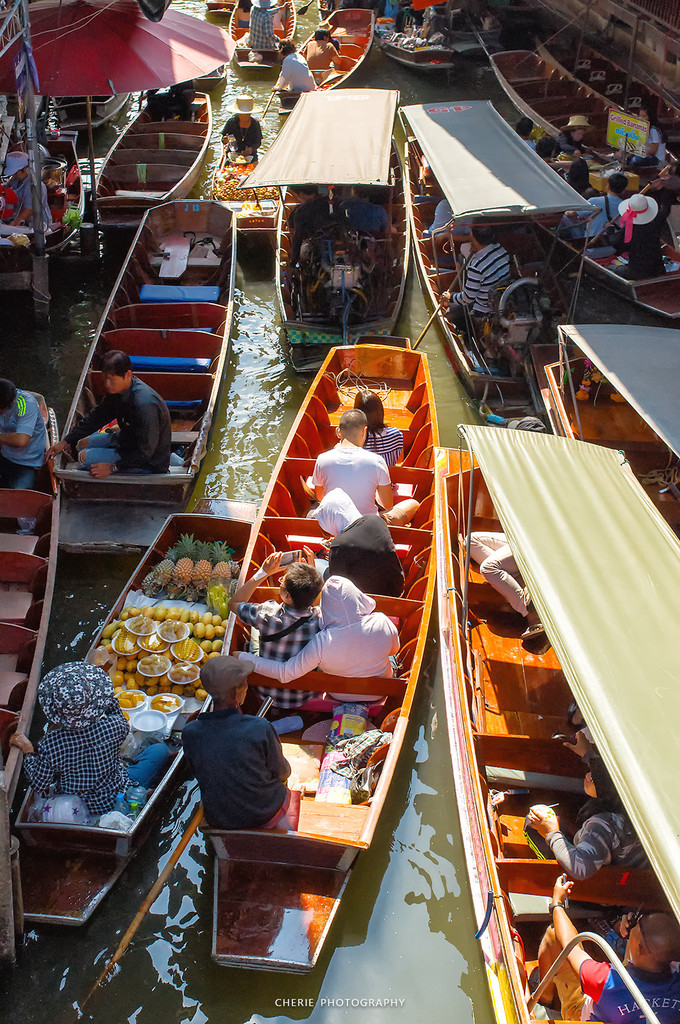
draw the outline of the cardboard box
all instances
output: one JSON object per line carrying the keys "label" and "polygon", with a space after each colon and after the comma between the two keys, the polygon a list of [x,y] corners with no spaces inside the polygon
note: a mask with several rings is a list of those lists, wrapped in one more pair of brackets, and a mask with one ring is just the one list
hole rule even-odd
{"label": "cardboard box", "polygon": [[[590,172],[589,176],[590,186],[603,193],[607,193],[608,183],[608,176],[604,176],[601,172]],[[624,172],[628,181],[627,191],[638,192],[640,185],[638,175],[630,172]]]}

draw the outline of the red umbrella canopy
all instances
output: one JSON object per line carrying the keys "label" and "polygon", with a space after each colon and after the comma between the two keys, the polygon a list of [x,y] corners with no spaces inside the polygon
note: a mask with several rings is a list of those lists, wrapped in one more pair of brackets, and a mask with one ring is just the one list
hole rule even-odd
{"label": "red umbrella canopy", "polygon": [[[185,14],[168,9],[161,22],[153,23],[146,19],[135,0],[114,0],[108,3],[97,0],[78,0],[60,5],[52,0],[40,0],[29,5],[33,51],[39,79],[39,92],[45,95],[109,95],[164,87],[195,78],[208,73],[231,58],[236,43],[223,30]],[[0,93],[16,91],[13,62],[18,50],[18,44],[0,59]]]}

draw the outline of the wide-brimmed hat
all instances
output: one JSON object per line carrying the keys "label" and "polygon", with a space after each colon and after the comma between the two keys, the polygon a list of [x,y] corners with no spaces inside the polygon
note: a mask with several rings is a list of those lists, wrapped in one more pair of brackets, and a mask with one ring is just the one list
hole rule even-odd
{"label": "wide-brimmed hat", "polygon": [[561,126],[560,130],[563,131],[576,128],[589,128],[593,127],[588,120],[586,116],[582,115],[572,115],[567,124]]}
{"label": "wide-brimmed hat", "polygon": [[12,176],[19,170],[28,166],[28,155],[22,152],[13,152],[7,155],[3,172],[3,176]]}
{"label": "wide-brimmed hat", "polygon": [[264,8],[268,8],[272,6],[272,0],[252,0],[252,6],[257,7]]}
{"label": "wide-brimmed hat", "polygon": [[236,98],[233,104],[229,109],[234,113],[241,115],[251,115],[263,112],[262,108],[254,104],[253,98],[251,96],[244,95],[236,97]]}
{"label": "wide-brimmed hat", "polygon": [[651,222],[656,217],[659,208],[656,200],[649,196],[640,194],[635,194],[620,203],[618,208],[621,224],[624,228],[624,244],[631,241],[633,226],[640,226]]}
{"label": "wide-brimmed hat", "polygon": [[40,704],[48,720],[55,725],[71,729],[82,729],[102,718],[111,707],[114,700],[113,686],[110,676],[100,667],[81,661],[61,665],[46,674],[39,685],[38,696]]}

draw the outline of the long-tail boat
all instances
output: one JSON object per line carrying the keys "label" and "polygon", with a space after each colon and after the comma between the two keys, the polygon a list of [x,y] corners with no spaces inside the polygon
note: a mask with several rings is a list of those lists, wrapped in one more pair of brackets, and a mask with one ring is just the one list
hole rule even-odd
{"label": "long-tail boat", "polygon": [[212,420],[230,348],[235,272],[235,233],[231,212],[219,203],[207,201],[175,201],[147,212],[136,234],[103,313],[74,394],[64,434],[105,394],[99,365],[107,350],[120,349],[131,356],[134,372],[165,399],[171,415],[173,452],[181,457],[182,465],[171,465],[168,474],[137,475],[120,473],[98,480],[62,457],[56,471],[64,496],[62,544],[75,550],[131,544],[133,550],[147,546],[168,514],[184,508],[208,445]]}
{"label": "long-tail boat", "polygon": [[[339,52],[333,63],[333,69],[316,69],[313,62],[310,67],[320,90],[329,91],[344,86],[351,75],[358,70],[370,51],[374,39],[375,15],[373,10],[351,9],[334,10],[318,27],[329,28],[332,36],[339,45]],[[283,91],[280,95],[280,102],[279,114],[286,115],[290,113],[299,99],[300,93]],[[314,32],[300,46],[299,51],[306,59],[308,46],[314,40]]]}
{"label": "long-tail boat", "polygon": [[[278,50],[253,50],[245,43],[250,29],[237,26],[238,5],[232,10],[229,27],[229,33],[237,44],[232,59],[241,71],[270,71],[280,66],[281,58]],[[281,15],[281,26],[274,26],[273,32],[280,41],[294,38],[297,25],[297,11],[293,2],[288,2]]]}
{"label": "long-tail boat", "polygon": [[116,141],[107,154],[97,177],[96,186],[98,216],[102,227],[135,228],[145,211],[169,201],[186,197],[197,181],[206,156],[212,129],[211,103],[205,93],[198,93],[193,103],[191,120],[170,120],[152,121],[146,109],[141,110]]}
{"label": "long-tail boat", "polygon": [[[79,131],[87,129],[88,125],[87,106],[87,98],[79,96],[69,96],[67,97],[52,97],[52,106],[55,118],[61,130]],[[130,93],[102,96],[94,96],[90,98],[91,108],[91,124],[93,129],[104,126],[117,116],[130,99]]]}
{"label": "long-tail boat", "polygon": [[[463,426],[461,451],[439,449],[436,454],[436,542],[441,646],[447,722],[463,843],[488,984],[498,1019],[527,1023],[535,1018],[527,980],[536,961],[538,942],[551,920],[546,904],[561,869],[556,861],[535,859],[524,834],[524,818],[531,804],[559,804],[559,817],[572,818],[584,799],[582,784],[586,769],[558,734],[569,733],[568,707],[575,699],[647,855],[652,868],[602,866],[593,877],[574,883],[572,916],[582,932],[588,919],[619,906],[680,911],[680,822],[673,783],[679,769],[676,728],[680,706],[675,651],[680,553],[678,538],[654,509],[619,452],[565,438],[496,428]],[[468,556],[469,532],[479,530],[504,532],[551,645],[543,655],[528,653],[519,640],[526,623],[485,580]]]}
{"label": "long-tail boat", "polygon": [[623,451],[638,479],[664,518],[674,526],[680,524],[680,492],[677,487],[680,458],[680,435],[676,429],[675,401],[670,389],[680,370],[680,330],[616,324],[562,325],[559,329],[559,348],[535,346],[532,352],[546,412],[554,433]]}
{"label": "long-tail boat", "polygon": [[[590,210],[588,203],[541,161],[500,116],[488,101],[445,101],[401,108],[407,138],[404,164],[406,201],[421,282],[428,306],[439,309],[436,320],[447,356],[469,393],[491,405],[507,403],[520,407],[537,404],[532,375],[527,373],[529,344],[553,338],[556,323],[565,316],[566,306],[562,289],[550,262],[552,239],[540,226],[556,226],[563,212],[570,209]],[[465,331],[452,324],[441,307],[443,293],[461,290],[460,247],[472,225],[494,227],[496,239],[511,255],[511,277],[497,288],[491,314],[485,318],[469,318]],[[433,241],[429,229],[440,201],[447,200],[451,211],[449,227],[437,232]]]}
{"label": "long-tail boat", "polygon": [[[389,472],[400,496],[414,496],[422,504],[410,527],[390,528],[406,577],[401,598],[375,597],[377,608],[398,623],[400,636],[399,671],[395,677],[342,678],[312,671],[294,682],[319,694],[330,718],[335,702],[322,699],[326,691],[352,692],[360,702],[364,694],[383,694],[398,713],[380,778],[371,802],[348,805],[317,801],[310,792],[302,797],[298,832],[256,829],[208,832],[216,850],[213,957],[219,964],[291,972],[307,972],[314,966],[338,908],[354,860],[373,840],[402,748],[424,652],[434,584],[434,565],[432,556],[432,446],[436,443],[437,429],[430,375],[425,357],[411,350],[369,345],[335,348],[327,357],[299,411],[265,493],[244,562],[244,578],[249,578],[270,551],[297,549],[304,544],[319,552],[324,536],[315,520],[306,518],[310,505],[302,480],[311,474],[316,456],[336,443],[335,428],[344,409],[353,407],[357,386],[382,388],[386,422],[405,431],[404,458]],[[244,647],[244,627],[238,624],[233,633],[231,651]],[[259,602],[274,596],[275,590],[261,585],[252,598]],[[273,681],[253,673],[248,681],[269,686]],[[376,718],[380,722],[391,707],[389,703]],[[295,710],[309,724],[305,708]],[[300,743],[297,732],[286,738]]]}
{"label": "long-tail boat", "polygon": [[[94,825],[64,824],[30,820],[30,811],[35,799],[33,791],[29,789],[18,816],[15,828],[22,840],[20,856],[24,912],[28,921],[76,926],[86,923],[144,843],[181,776],[183,757],[178,747],[129,832]],[[142,582],[150,571],[163,560],[169,548],[185,534],[193,535],[196,540],[207,542],[222,541],[234,549],[236,559],[240,560],[246,551],[255,509],[246,503],[222,501],[217,504],[220,515],[182,514],[170,516],[121,593],[92,645],[91,653],[98,647],[107,625],[118,620],[126,608],[143,604],[163,605],[163,595],[153,601],[141,593]],[[192,697],[186,701],[184,712],[195,713],[202,704]],[[180,607],[176,600],[171,606]]]}
{"label": "long-tail boat", "polygon": [[[84,197],[76,147],[77,136],[75,132],[64,131],[59,133],[49,133],[46,142],[49,158],[43,161],[43,179],[46,185],[52,220],[51,225],[45,225],[45,248],[48,255],[55,254],[63,250],[72,239],[75,229],[72,222],[62,223],[67,209],[74,208],[82,218],[84,207]],[[34,250],[32,245],[33,229],[25,226],[19,228],[0,223],[0,291],[28,290],[32,287]],[[14,245],[10,237],[20,233],[27,236],[31,245]]]}
{"label": "long-tail boat", "polygon": [[[294,364],[299,370],[317,370],[332,345],[349,344],[362,335],[392,335],[401,306],[410,250],[410,239],[404,204],[402,169],[391,137],[398,93],[385,90],[354,90],[326,95],[320,92],[305,93],[288,122],[248,179],[245,187],[286,186],[285,199],[279,214],[276,279],[281,320],[291,346]],[[328,225],[311,236],[297,268],[291,262],[293,236],[290,225],[301,199],[295,186],[323,186],[329,199]],[[370,186],[372,201],[385,209],[391,229],[381,238],[345,229],[336,211],[353,186]],[[367,132],[373,138],[370,148],[364,144]],[[337,146],[338,136],[344,139],[342,147]]]}

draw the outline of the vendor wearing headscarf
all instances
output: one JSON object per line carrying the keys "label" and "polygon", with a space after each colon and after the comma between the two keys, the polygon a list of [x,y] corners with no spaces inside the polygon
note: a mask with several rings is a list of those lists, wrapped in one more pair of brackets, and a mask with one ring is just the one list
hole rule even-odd
{"label": "vendor wearing headscarf", "polygon": [[54,786],[57,793],[78,795],[84,800],[91,815],[97,816],[112,810],[118,793],[124,793],[130,782],[148,787],[171,755],[164,743],[153,744],[145,749],[132,765],[126,766],[119,757],[119,749],[129,730],[129,726],[115,697],[110,677],[102,668],[83,661],[64,664],[52,670],[42,679],[38,691],[39,702],[50,726],[35,751],[31,742],[23,733],[16,732],[9,742],[25,753],[24,767],[30,783],[39,796],[46,796]]}
{"label": "vendor wearing headscarf", "polygon": [[362,516],[348,495],[341,488],[335,488],[326,494],[320,504],[310,514],[310,518],[316,519],[324,532],[333,538],[328,551],[329,570],[327,575],[344,577],[365,593],[397,597],[401,594],[404,583],[404,573],[391,536],[389,527],[381,517],[372,515]]}
{"label": "vendor wearing headscarf", "polygon": [[[396,655],[399,649],[399,637],[395,624],[383,613],[375,611],[376,603],[348,580],[338,576],[331,576],[324,585],[321,596],[321,611],[323,627],[298,655],[285,662],[275,662],[241,651],[238,659],[253,661],[257,672],[285,683],[318,669],[331,674],[346,677],[379,676],[392,677],[393,671],[390,657]],[[356,694],[332,693],[332,697],[338,700],[357,700]],[[380,700],[384,694],[361,694],[361,701]]]}

